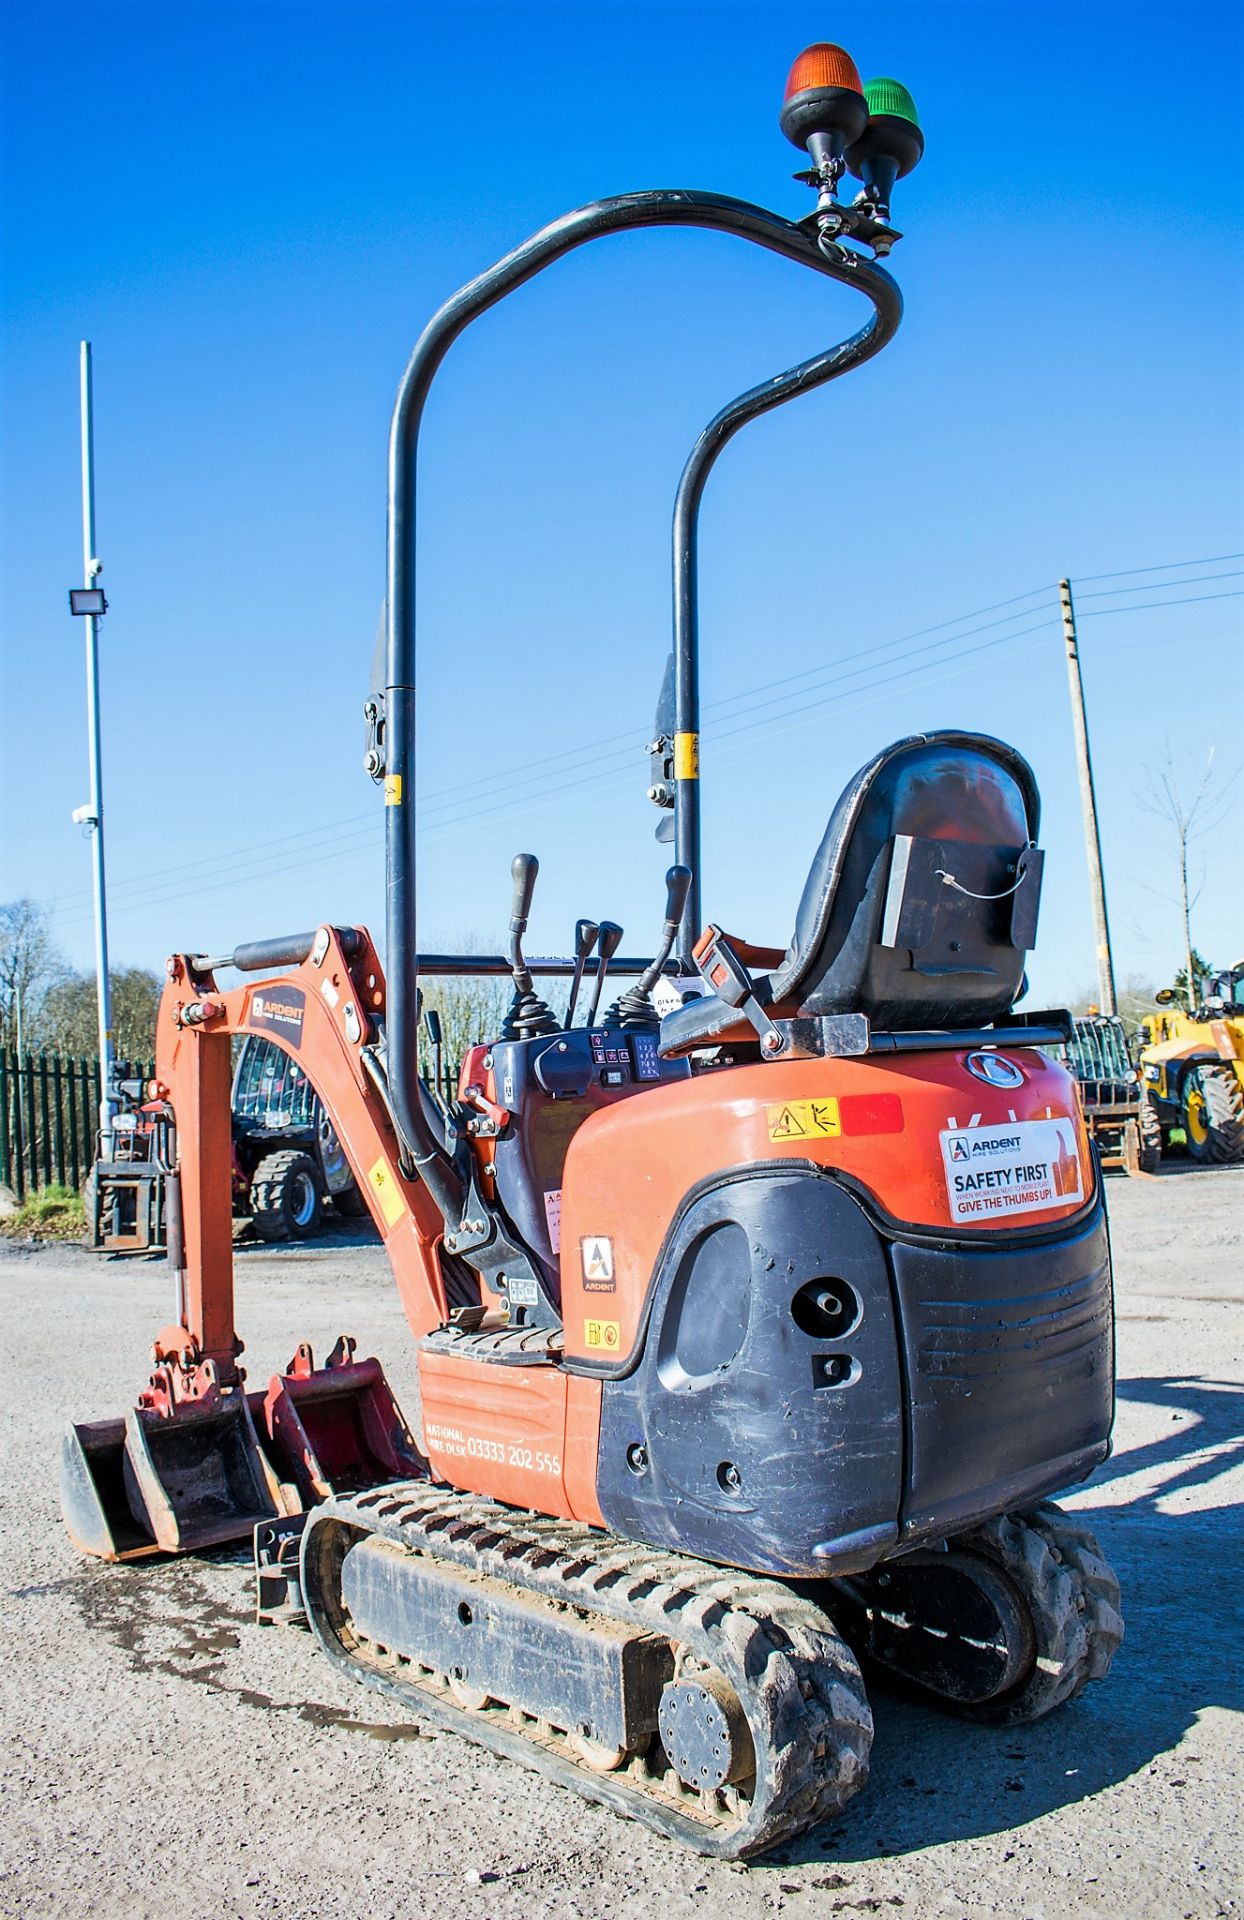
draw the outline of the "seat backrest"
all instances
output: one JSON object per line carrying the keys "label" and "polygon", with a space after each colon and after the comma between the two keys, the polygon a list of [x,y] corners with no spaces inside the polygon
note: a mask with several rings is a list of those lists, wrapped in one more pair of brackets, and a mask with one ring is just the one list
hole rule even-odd
{"label": "seat backrest", "polygon": [[806,1014],[862,1012],[880,1029],[985,1025],[1008,1011],[1020,993],[1026,952],[1034,943],[1042,858],[1035,848],[1040,802],[1033,774],[1019,753],[988,736],[946,731],[906,738],[879,754],[857,773],[839,800],[811,867],[785,961],[770,978],[769,1004],[794,1002]]}

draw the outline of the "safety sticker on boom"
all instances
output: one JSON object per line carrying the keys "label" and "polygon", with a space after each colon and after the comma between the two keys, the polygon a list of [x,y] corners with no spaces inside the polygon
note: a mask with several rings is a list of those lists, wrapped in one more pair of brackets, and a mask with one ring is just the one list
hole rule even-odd
{"label": "safety sticker on boom", "polygon": [[387,1225],[394,1226],[401,1220],[406,1211],[406,1205],[394,1174],[382,1157],[369,1169],[368,1180],[377,1198]]}
{"label": "safety sticker on boom", "polygon": [[1083,1198],[1083,1182],[1072,1121],[1052,1118],[962,1129],[953,1127],[940,1133],[951,1217],[958,1222],[972,1223],[1000,1215],[1036,1212],[1073,1204]]}

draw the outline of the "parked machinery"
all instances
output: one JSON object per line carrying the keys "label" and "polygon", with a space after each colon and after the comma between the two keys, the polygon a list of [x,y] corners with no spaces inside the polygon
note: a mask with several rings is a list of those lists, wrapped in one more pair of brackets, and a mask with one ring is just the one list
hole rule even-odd
{"label": "parked machinery", "polygon": [[1202,984],[1202,1000],[1189,1011],[1179,1006],[1175,989],[1164,989],[1155,996],[1163,1011],[1142,1021],[1145,1038],[1140,1057],[1146,1098],[1164,1147],[1174,1130],[1182,1130],[1188,1154],[1205,1164],[1244,1164],[1244,963],[1243,959],[1231,967],[1211,974]]}
{"label": "parked machinery", "polygon": [[232,1097],[234,1166],[233,1197],[234,1212],[249,1217],[259,1238],[271,1241],[311,1238],[321,1229],[325,1201],[345,1218],[367,1217],[367,1209],[330,1119],[319,1100],[304,1068],[274,1041],[251,1034],[242,1045],[234,1075]]}
{"label": "parked machinery", "polygon": [[1118,1015],[1108,1016],[1091,1010],[1086,1016],[1076,1016],[1066,1058],[1078,1082],[1085,1119],[1103,1167],[1123,1167],[1128,1173],[1156,1173],[1161,1157],[1161,1130],[1154,1110],[1144,1096],[1139,1071],[1133,1060],[1125,1027]]}
{"label": "parked machinery", "polygon": [[[715,194],[656,191],[599,202],[555,222],[449,301],[427,326],[401,384],[391,438],[386,686],[372,704],[369,760],[386,797],[388,971],[365,929],[333,926],[216,955],[175,955],[159,1014],[157,1074],[177,1127],[177,1318],[157,1335],[150,1381],[125,1418],[70,1426],[61,1463],[65,1519],[84,1550],[122,1560],[255,1535],[265,1618],[304,1613],[333,1664],[400,1704],[712,1855],[752,1855],[832,1814],[864,1783],[873,1729],[857,1653],[966,1717],[1007,1725],[1047,1712],[1105,1673],[1122,1632],[1116,1582],[1091,1535],[1046,1497],[1085,1478],[1108,1452],[1113,1400],[1112,1283],[1104,1208],[1072,1078],[1048,1051],[1070,1038],[1064,1017],[1013,1012],[1036,927],[1041,871],[1038,788],[1022,756],[988,737],[948,730],[904,739],[871,757],[845,789],[815,852],[787,946],[759,946],[700,923],[694,523],[711,461],[742,424],[876,354],[901,317],[896,283],[867,255],[890,251],[889,194],[922,145],[908,95],[888,81],[865,93],[843,50],[823,44],[795,62],[781,124],[809,159],[816,211],[798,224]],[[571,248],[613,232],[665,225],[705,227],[743,238],[866,295],[875,317],[847,342],[740,397],[710,423],[687,464],[675,517],[674,842],[662,934],[650,962],[623,957],[616,925],[580,922],[573,959],[528,959],[523,945],[538,863],[516,857],[506,956],[420,955],[415,923],[414,514],[418,424],[435,369],[466,324]],[[418,1351],[421,1427],[409,1431],[379,1368],[344,1340],[321,1368],[304,1342],[265,1390],[247,1391],[233,1315],[228,1094],[231,1037],[261,1030],[306,1069],[382,1234]],[[419,979],[456,971],[509,972],[514,998],[493,1043],[467,1053],[454,1109],[433,1099],[418,1071]],[[536,988],[550,974],[584,982],[586,1024],[558,1020]],[[707,991],[659,1018],[651,994],[666,971]],[[865,183],[853,207],[836,199],[845,162]]]}

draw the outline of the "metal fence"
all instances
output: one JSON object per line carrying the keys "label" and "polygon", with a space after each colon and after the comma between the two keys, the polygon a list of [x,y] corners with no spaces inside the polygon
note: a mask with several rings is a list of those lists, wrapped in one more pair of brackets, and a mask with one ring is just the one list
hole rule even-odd
{"label": "metal fence", "polygon": [[[94,1160],[101,1089],[99,1059],[26,1052],[19,1056],[14,1047],[0,1049],[0,1182],[14,1189],[19,1199],[53,1183],[80,1189]],[[154,1063],[137,1063],[134,1077],[150,1078],[154,1071]]]}

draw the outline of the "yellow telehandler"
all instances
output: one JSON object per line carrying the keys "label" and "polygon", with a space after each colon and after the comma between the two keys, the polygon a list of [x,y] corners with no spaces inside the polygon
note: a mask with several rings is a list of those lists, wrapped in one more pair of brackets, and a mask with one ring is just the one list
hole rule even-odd
{"label": "yellow telehandler", "polygon": [[1182,1129],[1190,1156],[1207,1164],[1244,1164],[1244,962],[1244,958],[1204,980],[1202,1001],[1188,1009],[1178,1005],[1175,989],[1162,989],[1155,997],[1162,1011],[1143,1020],[1144,1041],[1140,1057],[1145,1095],[1161,1129],[1163,1150],[1170,1146],[1172,1131]]}

